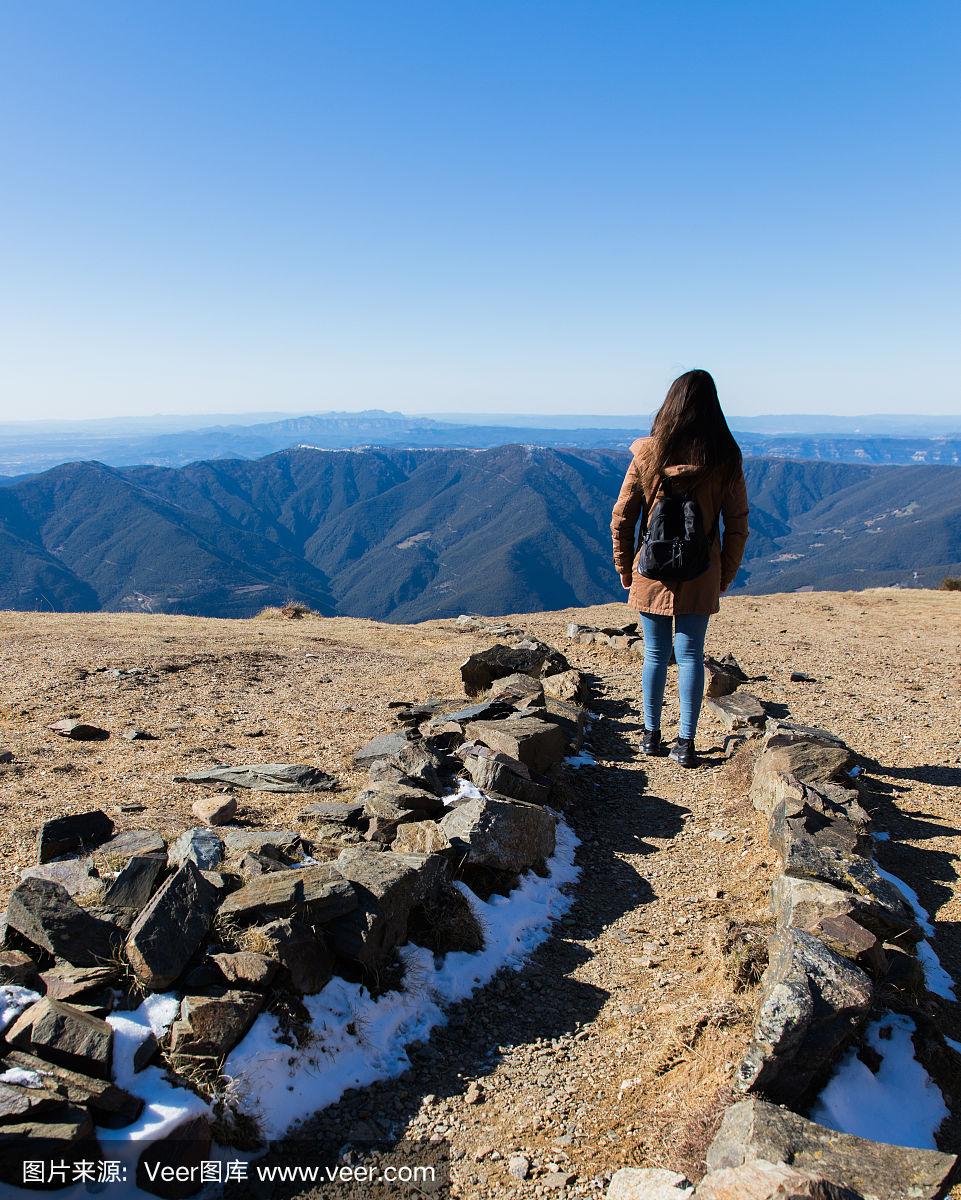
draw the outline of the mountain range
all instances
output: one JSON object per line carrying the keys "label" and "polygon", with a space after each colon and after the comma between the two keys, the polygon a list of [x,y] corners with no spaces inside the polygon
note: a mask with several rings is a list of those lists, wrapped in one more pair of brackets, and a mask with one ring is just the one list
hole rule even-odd
{"label": "mountain range", "polygon": [[[507,418],[445,415],[442,419],[379,410],[336,412],[255,420],[248,418],[193,418],[178,428],[174,417],[62,422],[0,423],[0,476],[18,477],[72,461],[91,459],[122,467],[141,465],[177,466],[217,458],[255,458],[300,445],[331,449],[370,447],[429,448],[490,448],[517,441],[551,447],[625,449],[633,437],[647,428],[647,417],[593,417],[519,416]],[[945,418],[917,417],[913,428],[895,418],[818,418],[785,416],[735,419],[738,439],[746,455],[827,461],[901,464],[922,463],[961,464],[961,423]]]}
{"label": "mountain range", "polygon": [[[133,610],[241,617],[289,599],[301,600],[320,611],[408,622],[470,611],[494,615],[606,602],[622,595],[610,561],[609,515],[627,463],[625,451],[505,445],[490,449],[285,450],[262,458],[203,461],[181,467],[141,466],[122,469],[95,462],[69,463],[0,488],[0,607],[66,611]],[[752,508],[752,535],[735,590],[753,592],[888,585],[936,586],[946,574],[961,574],[961,475],[955,467],[869,465],[749,458],[744,462]]]}

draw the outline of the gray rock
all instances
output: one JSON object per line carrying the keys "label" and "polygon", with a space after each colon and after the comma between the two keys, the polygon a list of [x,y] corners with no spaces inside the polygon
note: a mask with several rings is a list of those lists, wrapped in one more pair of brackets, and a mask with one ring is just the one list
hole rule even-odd
{"label": "gray rock", "polygon": [[397,947],[405,941],[410,914],[415,905],[423,904],[435,896],[445,879],[446,869],[443,857],[434,855],[423,857],[352,848],[343,850],[336,861],[337,870],[353,884],[358,896],[358,906],[354,911],[331,922],[328,931],[336,952],[358,963],[371,972],[376,972],[387,964]]}
{"label": "gray rock", "polygon": [[545,805],[549,798],[549,787],[531,779],[529,769],[519,760],[478,745],[465,759],[465,765],[474,784],[484,793],[494,793],[530,803]]}
{"label": "gray rock", "polygon": [[51,1086],[28,1086],[0,1081],[0,1126],[10,1122],[39,1121],[55,1119],[58,1113],[63,1111],[68,1105],[68,1100]]}
{"label": "gray rock", "polygon": [[26,1052],[14,1049],[7,1052],[2,1063],[4,1067],[36,1072],[43,1078],[45,1085],[58,1089],[70,1104],[86,1107],[96,1124],[108,1128],[123,1128],[138,1119],[144,1107],[144,1101],[107,1079],[99,1078],[56,1063],[52,1063]]}
{"label": "gray rock", "polygon": [[114,831],[113,821],[99,809],[88,812],[50,819],[44,822],[39,831],[37,849],[37,861],[42,864],[65,855],[89,851],[110,839]]}
{"label": "gray rock", "polygon": [[585,691],[584,678],[580,672],[574,669],[570,669],[543,677],[542,682],[543,690],[545,695],[566,701],[577,701],[582,698]]}
{"label": "gray rock", "polygon": [[779,926],[783,928],[794,928],[813,934],[838,953],[855,961],[865,969],[881,975],[886,969],[887,962],[878,933],[865,924],[864,917],[871,924],[870,908],[859,897],[822,882],[777,875],[772,885],[771,904]]}
{"label": "gray rock", "polygon": [[363,804],[365,816],[380,815],[380,811],[377,807],[378,802],[386,802],[393,809],[400,809],[417,813],[423,816],[434,816],[445,808],[443,802],[434,792],[408,784],[379,781],[366,786],[356,797],[358,803]]}
{"label": "gray rock", "polygon": [[371,783],[384,782],[424,788],[438,795],[442,794],[445,789],[442,777],[441,759],[419,743],[410,745],[398,754],[375,760],[369,767],[369,776]]}
{"label": "gray rock", "polygon": [[103,883],[90,857],[83,857],[44,863],[37,866],[25,868],[21,873],[21,879],[32,878],[46,879],[61,884],[72,898],[91,897],[101,890]]}
{"label": "gray rock", "polygon": [[519,717],[496,721],[478,721],[468,724],[466,731],[468,737],[520,761],[533,771],[545,773],[562,762],[567,752],[567,739],[564,731],[558,724],[535,717]]}
{"label": "gray rock", "polygon": [[184,782],[214,784],[224,784],[256,791],[288,793],[326,791],[335,790],[338,785],[335,778],[322,770],[307,765],[267,763],[238,766],[217,766],[175,778],[174,782]]}
{"label": "gray rock", "polygon": [[13,752],[7,749],[0,749],[0,765],[8,765],[14,761],[14,757]]}
{"label": "gray rock", "polygon": [[273,858],[279,861],[300,859],[304,852],[301,834],[293,830],[257,830],[223,829],[221,836],[227,853],[231,855],[250,853]]}
{"label": "gray rock", "polygon": [[190,861],[202,871],[212,871],[219,867],[224,858],[224,843],[220,836],[208,828],[195,828],[184,831],[170,846],[168,852],[169,863],[173,867],[179,867]]}
{"label": "gray rock", "polygon": [[556,817],[539,806],[499,797],[470,800],[450,810],[440,823],[451,844],[464,848],[468,863],[504,871],[520,872],[550,857],[555,847]]}
{"label": "gray rock", "polygon": [[66,1002],[88,996],[91,992],[100,992],[119,981],[122,973],[119,966],[112,964],[100,967],[76,967],[68,965],[62,965],[43,972],[40,977],[44,986],[46,998]]}
{"label": "gray rock", "polygon": [[763,729],[767,720],[767,711],[762,704],[755,696],[744,692],[737,692],[732,694],[724,694],[714,697],[708,696],[705,701],[706,707],[716,715],[729,730],[749,728]]}
{"label": "gray rock", "polygon": [[751,799],[756,809],[769,815],[784,796],[785,785],[795,789],[798,783],[817,786],[846,779],[855,759],[846,746],[810,740],[799,740],[784,744],[769,743],[769,748],[762,753],[756,764],[751,789]]}
{"label": "gray rock", "polygon": [[711,1172],[702,1179],[696,1190],[697,1200],[864,1200],[860,1193],[837,1185],[825,1179],[820,1173],[796,1168],[785,1163],[772,1163],[759,1159],[734,1167]]}
{"label": "gray rock", "polygon": [[109,886],[104,894],[103,903],[106,908],[123,909],[138,912],[147,904],[165,867],[165,859],[156,855],[130,857],[116,878]]}
{"label": "gray rock", "polygon": [[178,1018],[171,1027],[169,1037],[170,1056],[174,1069],[178,1069],[178,1060],[185,1059],[190,1062],[198,1058],[222,1058],[244,1037],[262,1007],[264,997],[255,991],[228,990],[217,995],[186,996],[183,1000]]}
{"label": "gray rock", "polygon": [[358,766],[368,766],[380,759],[390,758],[401,753],[411,742],[410,735],[405,731],[397,731],[376,736],[367,743],[353,755],[353,761]]}
{"label": "gray rock", "polygon": [[843,739],[832,732],[819,727],[803,725],[792,721],[770,718],[767,723],[762,744],[762,750],[779,748],[796,742],[819,743],[844,747]]}
{"label": "gray rock", "polygon": [[750,1043],[736,1075],[736,1086],[745,1091],[758,1091],[779,1103],[802,1104],[826,1075],[838,1054],[844,1049],[869,1011],[873,997],[872,982],[865,972],[809,934],[796,930],[780,930],[771,941],[769,965],[762,982],[761,1000]]}
{"label": "gray rock", "polygon": [[261,989],[269,985],[276,973],[278,962],[264,954],[248,951],[239,952],[214,954],[210,958],[217,972],[225,983],[245,988]]}
{"label": "gray rock", "polygon": [[310,927],[295,919],[283,918],[269,923],[255,930],[259,945],[263,947],[265,954],[277,960],[286,971],[292,985],[300,994],[309,995],[321,991],[333,975],[333,959],[324,939],[312,931]]}
{"label": "gray rock", "polygon": [[156,736],[138,727],[128,727],[124,731],[122,736],[129,741],[141,741],[156,740]]}
{"label": "gray rock", "polygon": [[705,655],[704,662],[707,677],[706,696],[712,698],[717,698],[733,694],[742,682],[747,682],[743,672],[736,672],[716,659]]}
{"label": "gray rock", "polygon": [[213,796],[199,799],[193,803],[191,811],[195,817],[206,825],[220,826],[227,823],[237,814],[238,804],[236,798],[232,796]]}
{"label": "gray rock", "polygon": [[799,1170],[809,1170],[842,1187],[883,1200],[940,1200],[946,1193],[957,1158],[937,1151],[912,1149],[874,1142],[830,1130],[790,1111],[754,1097],[727,1108],[719,1130],[707,1152],[707,1165],[710,1171],[738,1166],[759,1159],[775,1163],[788,1163]]}
{"label": "gray rock", "polygon": [[54,723],[48,726],[49,730],[65,737],[75,740],[83,741],[106,740],[110,735],[108,731],[94,725],[71,719],[66,719]]}
{"label": "gray rock", "polygon": [[576,753],[582,745],[587,722],[587,712],[584,706],[550,697],[545,700],[545,718],[551,722],[560,725],[566,736],[569,750]]}
{"label": "gray rock", "polygon": [[528,639],[513,647],[498,643],[488,649],[471,655],[460,668],[466,694],[473,697],[490,689],[495,680],[518,673],[538,677],[555,674],[570,669],[570,664],[560,652],[546,644],[532,639]]}
{"label": "gray rock", "polygon": [[248,853],[243,854],[232,864],[237,873],[245,880],[256,878],[264,874],[288,869],[288,865],[267,856]]}
{"label": "gray rock", "polygon": [[26,879],[11,894],[6,913],[7,926],[33,945],[76,966],[92,966],[109,962],[114,956],[122,935],[115,925],[98,919],[76,904],[61,885],[44,879]]}
{"label": "gray rock", "polygon": [[296,818],[299,823],[339,824],[347,826],[356,826],[361,823],[364,813],[363,804],[355,800],[351,802],[322,801],[314,803],[299,811]]}
{"label": "gray rock", "polygon": [[216,910],[218,893],[204,878],[193,862],[188,861],[163,884],[134,922],[125,944],[126,955],[134,972],[144,985],[155,990],[166,988],[178,978],[207,935]]}
{"label": "gray rock", "polygon": [[292,915],[306,910],[313,921],[322,924],[351,911],[357,906],[358,899],[355,891],[331,864],[317,864],[268,873],[252,880],[236,891],[228,895],[221,906],[221,913],[247,922],[277,915]]}
{"label": "gray rock", "polygon": [[6,1031],[5,1037],[8,1044],[22,1050],[27,1050],[51,1062],[109,1081],[112,1058],[113,1030],[108,1023],[68,1003],[44,997],[25,1010]]}
{"label": "gray rock", "polygon": [[662,1168],[621,1168],[612,1175],[606,1194],[606,1200],[681,1200],[692,1195],[694,1190],[682,1174]]}
{"label": "gray rock", "polygon": [[152,830],[132,830],[119,833],[101,847],[100,852],[109,864],[120,866],[131,857],[152,855],[161,856],[166,862],[166,842],[160,834]]}
{"label": "gray rock", "polygon": [[543,684],[538,678],[522,673],[516,673],[495,680],[492,684],[489,697],[494,700],[503,700],[510,703],[522,701],[526,704],[543,702],[545,693]]}
{"label": "gray rock", "polygon": [[853,822],[842,816],[830,817],[805,804],[799,811],[789,814],[786,804],[781,803],[773,811],[769,825],[769,842],[777,851],[786,865],[797,857],[804,859],[824,849],[830,849],[844,855],[870,855],[873,848],[872,839],[864,826]]}
{"label": "gray rock", "polygon": [[392,850],[396,853],[410,855],[426,855],[446,852],[450,847],[450,842],[442,826],[433,820],[427,819],[399,824],[391,841]]}

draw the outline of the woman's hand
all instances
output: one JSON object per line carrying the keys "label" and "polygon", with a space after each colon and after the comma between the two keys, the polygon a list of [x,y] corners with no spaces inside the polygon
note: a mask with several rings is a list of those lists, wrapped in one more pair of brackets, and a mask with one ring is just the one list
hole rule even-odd
{"label": "woman's hand", "polygon": [[621,582],[624,589],[629,591],[632,585],[632,575],[622,573],[620,576]]}

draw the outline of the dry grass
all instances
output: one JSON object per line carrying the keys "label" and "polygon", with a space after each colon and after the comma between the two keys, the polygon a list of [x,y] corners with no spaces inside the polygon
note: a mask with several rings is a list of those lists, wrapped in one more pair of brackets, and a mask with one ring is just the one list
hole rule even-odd
{"label": "dry grass", "polygon": [[267,619],[300,620],[307,618],[322,618],[322,615],[302,602],[289,600],[282,606],[269,606],[262,609],[255,615],[254,619],[259,620]]}
{"label": "dry grass", "polygon": [[940,585],[940,590],[945,591],[961,591],[961,577],[952,577],[948,576],[943,579]]}

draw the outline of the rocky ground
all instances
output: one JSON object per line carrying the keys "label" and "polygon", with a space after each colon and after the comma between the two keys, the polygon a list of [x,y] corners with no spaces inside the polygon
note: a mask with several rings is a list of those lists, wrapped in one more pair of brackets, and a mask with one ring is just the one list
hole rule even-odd
{"label": "rocky ground", "polygon": [[[455,1195],[590,1194],[621,1164],[670,1166],[694,1175],[748,1034],[755,1000],[750,986],[739,988],[720,949],[729,925],[766,921],[772,858],[745,795],[750,750],[728,760],[721,752],[723,731],[708,713],[701,724],[705,767],[694,774],[638,754],[640,659],[626,652],[565,642],[567,621],[604,626],[628,619],[625,608],[615,606],[511,618],[512,622],[559,646],[594,683],[592,747],[598,763],[578,770],[570,816],[580,838],[582,875],[569,916],[521,974],[504,976],[453,1013],[449,1025],[412,1055],[414,1069],[403,1078],[346,1098],[305,1133],[379,1143],[426,1139],[438,1156],[450,1155]],[[100,805],[120,827],[186,828],[198,791],[172,778],[212,762],[303,761],[334,773],[348,789],[362,784],[349,756],[371,733],[390,726],[389,701],[459,694],[458,663],[492,638],[445,621],[406,628],[350,619],[235,622],[147,616],[1,614],[5,653],[0,667],[0,743],[14,758],[0,769],[0,876],[4,899],[33,858],[35,829],[44,818]],[[957,596],[947,593],[877,591],[857,594],[805,594],[728,600],[709,632],[709,653],[733,653],[751,677],[750,691],[801,721],[827,726],[870,760],[878,827],[892,836],[878,848],[882,864],[911,883],[938,924],[937,950],[947,970],[961,982],[961,940],[955,863],[959,845],[955,789],[961,780],[959,735],[961,634]],[[285,825],[303,798],[240,793],[241,817],[256,825]],[[75,743],[47,731],[48,724],[74,714],[112,731],[107,742]],[[134,726],[154,735],[155,741],[127,741],[122,732]],[[961,1039],[961,1019],[949,1013],[945,1031]],[[793,670],[812,675],[815,683],[791,683]],[[668,703],[665,731],[676,722],[676,704]]]}

